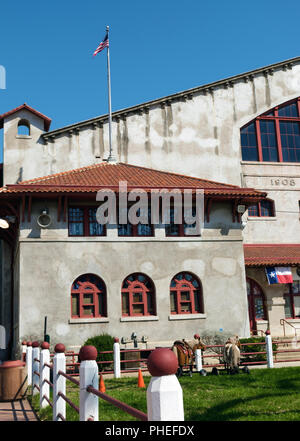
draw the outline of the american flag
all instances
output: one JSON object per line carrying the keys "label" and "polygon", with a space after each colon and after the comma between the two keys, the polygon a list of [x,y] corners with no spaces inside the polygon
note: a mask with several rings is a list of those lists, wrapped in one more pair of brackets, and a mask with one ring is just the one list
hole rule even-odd
{"label": "american flag", "polygon": [[106,47],[109,47],[109,45],[108,32],[106,32],[106,34],[103,40],[96,49],[93,54],[93,56],[97,55],[100,52]]}

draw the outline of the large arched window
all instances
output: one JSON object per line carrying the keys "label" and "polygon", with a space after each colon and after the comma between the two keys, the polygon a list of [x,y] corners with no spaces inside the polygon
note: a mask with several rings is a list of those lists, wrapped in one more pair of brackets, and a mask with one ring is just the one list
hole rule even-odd
{"label": "large arched window", "polygon": [[106,299],[106,288],[105,284],[101,278],[92,274],[84,274],[77,278],[72,285],[71,292],[71,311],[72,318],[88,318],[105,317],[107,316]]}
{"label": "large arched window", "polygon": [[250,328],[252,331],[256,331],[257,327],[256,325],[258,320],[267,320],[267,314],[265,304],[265,300],[263,291],[259,284],[252,279],[247,278],[247,286],[248,306],[249,314]]}
{"label": "large arched window", "polygon": [[241,136],[242,158],[245,161],[287,162],[300,162],[300,97],[296,99],[283,104],[261,115],[249,123],[241,129]]}
{"label": "large arched window", "polygon": [[156,314],[155,295],[155,290],[154,285],[151,279],[147,276],[143,274],[139,273],[135,273],[128,276],[124,281],[122,285],[121,293],[122,299],[122,316],[147,316]]}
{"label": "large arched window", "polygon": [[171,282],[170,287],[170,294],[171,314],[187,314],[202,313],[204,312],[203,307],[202,288],[200,280],[192,274],[187,272],[181,272],[174,277]]}

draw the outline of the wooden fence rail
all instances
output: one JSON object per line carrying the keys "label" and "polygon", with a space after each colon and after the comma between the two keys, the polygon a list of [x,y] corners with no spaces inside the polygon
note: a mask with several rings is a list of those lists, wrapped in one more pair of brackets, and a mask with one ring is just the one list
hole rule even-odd
{"label": "wooden fence rail", "polygon": [[[152,377],[146,393],[147,407],[147,414],[98,390],[99,380],[99,369],[96,360],[98,354],[95,346],[83,346],[79,353],[80,362],[79,381],[66,373],[66,359],[65,348],[63,344],[56,344],[52,365],[50,361],[49,343],[45,342],[40,345],[36,342],[27,342],[26,360],[28,384],[32,386],[32,394],[40,394],[40,408],[51,406],[53,414],[53,421],[66,421],[66,404],[72,407],[79,415],[80,421],[99,421],[99,398],[108,402],[141,421],[184,421],[183,396],[182,390],[176,375],[178,364],[175,354],[168,348],[154,349],[148,359],[148,369]],[[66,379],[79,386],[79,406],[75,405],[66,395]],[[114,349],[115,353],[114,373],[116,378],[120,378],[120,361],[117,356],[120,352],[118,347],[119,343],[116,340]],[[50,387],[53,391],[53,397],[50,401]],[[50,372],[53,378],[50,382]]]}

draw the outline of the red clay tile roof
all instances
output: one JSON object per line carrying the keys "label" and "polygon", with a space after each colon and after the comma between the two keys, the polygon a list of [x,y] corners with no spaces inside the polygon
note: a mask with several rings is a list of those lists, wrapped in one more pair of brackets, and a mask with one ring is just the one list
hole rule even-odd
{"label": "red clay tile roof", "polygon": [[250,266],[281,266],[300,265],[300,244],[244,244],[244,251],[245,265],[249,267]]}
{"label": "red clay tile roof", "polygon": [[102,188],[109,188],[114,190],[118,190],[120,181],[126,181],[128,190],[139,188],[147,190],[156,189],[204,189],[205,194],[215,196],[250,198],[250,200],[258,200],[266,197],[266,194],[251,188],[242,188],[238,186],[226,184],[168,172],[155,170],[139,166],[120,163],[108,163],[105,162],[44,177],[37,178],[21,182],[17,184],[7,185],[0,190],[2,194],[22,193],[61,192],[70,192],[77,193],[96,192]]}
{"label": "red clay tile roof", "polygon": [[49,131],[50,126],[51,122],[51,119],[42,114],[26,104],[27,103],[24,103],[16,108],[1,115],[0,116],[0,128],[4,127],[3,126],[3,120],[7,117],[14,113],[23,109],[27,109],[29,111],[33,113],[44,120],[44,127],[45,131]]}

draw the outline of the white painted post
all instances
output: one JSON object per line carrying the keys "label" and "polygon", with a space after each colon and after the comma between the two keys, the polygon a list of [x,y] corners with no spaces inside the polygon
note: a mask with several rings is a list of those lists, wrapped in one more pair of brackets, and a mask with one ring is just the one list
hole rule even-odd
{"label": "white painted post", "polygon": [[266,342],[267,362],[267,364],[268,368],[272,368],[274,367],[273,356],[272,340],[269,329],[268,331],[267,329],[266,334],[265,340]]}
{"label": "white painted post", "polygon": [[41,392],[39,390],[36,386],[40,387],[39,386],[39,380],[40,362],[36,360],[40,360],[40,353],[39,342],[35,341],[32,344],[32,394],[35,395]]}
{"label": "white painted post", "polygon": [[49,404],[46,398],[50,399],[50,386],[48,382],[49,380],[50,382],[50,369],[47,365],[46,367],[45,364],[50,364],[50,355],[49,346],[50,346],[48,342],[43,342],[41,346],[40,359],[40,379],[40,408],[43,408],[48,406]]}
{"label": "white painted post", "polygon": [[80,421],[85,421],[89,420],[98,421],[99,417],[98,412],[98,396],[85,390],[89,385],[98,390],[99,377],[98,370],[98,366],[96,362],[97,354],[97,349],[93,346],[88,345],[82,347],[79,353],[79,357],[81,361],[80,366],[80,413],[79,415]]}
{"label": "white painted post", "polygon": [[114,366],[114,378],[120,378],[121,376],[120,356],[120,348],[119,339],[117,338],[113,339],[115,340],[113,347]]}
{"label": "white painted post", "polygon": [[158,348],[151,353],[148,359],[148,369],[152,376],[151,380],[147,389],[147,405],[148,421],[184,421],[183,393],[179,382],[175,374],[178,368],[178,360],[174,353],[169,348]]}
{"label": "white painted post", "polygon": [[32,342],[28,341],[30,342],[27,342],[26,359],[27,377],[27,382],[28,386],[31,386],[32,384]]}
{"label": "white painted post", "polygon": [[22,361],[25,362],[26,360],[27,343],[26,341],[22,341]]}
{"label": "white painted post", "polygon": [[201,371],[203,367],[202,362],[202,353],[201,349],[196,349],[195,352],[195,357],[196,371],[199,372]]}
{"label": "white painted post", "polygon": [[54,349],[55,353],[53,360],[53,421],[63,421],[63,419],[59,417],[59,413],[63,418],[66,418],[66,403],[64,399],[58,393],[66,394],[66,378],[58,373],[59,371],[66,372],[66,367],[65,346],[62,344],[57,344]]}

